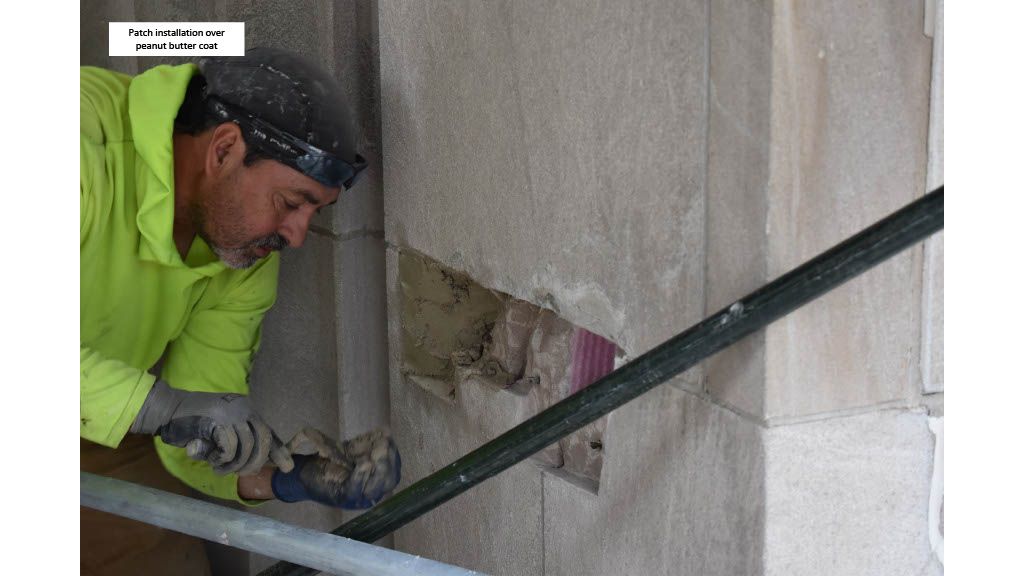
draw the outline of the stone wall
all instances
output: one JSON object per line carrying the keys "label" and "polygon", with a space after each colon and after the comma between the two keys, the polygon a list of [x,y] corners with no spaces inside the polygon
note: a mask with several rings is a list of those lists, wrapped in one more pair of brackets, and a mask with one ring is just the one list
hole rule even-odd
{"label": "stone wall", "polygon": [[[411,251],[466,273],[484,286],[536,304],[614,341],[632,358],[919,196],[942,177],[925,182],[930,153],[941,140],[941,111],[933,101],[932,39],[925,23],[925,3],[776,2],[567,2],[542,9],[529,2],[385,2],[380,5],[381,94],[390,333],[392,425],[410,453],[407,481],[419,479],[497,434],[492,422],[515,421],[515,405],[491,391],[465,386],[454,404],[443,403],[403,378],[400,254]],[[927,415],[942,413],[942,396],[929,381],[941,380],[941,245],[908,251],[733,347],[665,387],[610,414],[604,437],[604,465],[596,494],[524,462],[396,532],[395,545],[400,549],[497,574],[651,574],[940,573],[928,542],[928,511],[934,448]]]}
{"label": "stone wall", "polygon": [[[404,486],[435,471],[525,418],[524,403],[495,386],[463,385],[447,400],[407,379],[401,258],[414,255],[466,275],[484,288],[531,304],[614,342],[630,359],[942,183],[942,2],[659,1],[576,0],[543,6],[522,0],[427,2],[144,2],[83,0],[83,61],[135,72],[157,63],[148,59],[110,59],[90,35],[105,34],[107,20],[246,20],[248,45],[271,44],[313,53],[351,89],[371,164],[369,176],[312,230],[307,248],[285,255],[279,305],[268,315],[252,394],[286,435],[306,422],[348,435],[389,420],[404,455]],[[928,419],[942,416],[942,235],[891,260],[608,416],[602,440],[603,464],[596,488],[526,460],[397,531],[393,543],[398,549],[494,574],[941,574],[928,525],[938,526],[934,489],[936,450]],[[260,510],[289,521],[327,529],[342,517],[318,507],[269,505]]]}

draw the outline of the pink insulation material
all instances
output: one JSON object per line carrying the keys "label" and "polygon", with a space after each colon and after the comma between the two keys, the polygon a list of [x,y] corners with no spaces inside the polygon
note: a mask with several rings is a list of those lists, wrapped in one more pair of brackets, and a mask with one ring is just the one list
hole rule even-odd
{"label": "pink insulation material", "polygon": [[616,351],[616,345],[612,342],[583,328],[578,328],[573,335],[571,348],[572,352],[571,387],[570,392],[572,395],[613,371]]}

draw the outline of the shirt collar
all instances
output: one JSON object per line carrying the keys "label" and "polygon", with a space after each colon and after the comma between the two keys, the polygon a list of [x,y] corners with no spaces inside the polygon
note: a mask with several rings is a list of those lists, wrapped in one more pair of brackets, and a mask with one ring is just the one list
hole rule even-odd
{"label": "shirt collar", "polygon": [[198,235],[194,240],[186,258],[187,262],[183,262],[178,252],[173,238],[174,194],[173,124],[190,80],[199,70],[193,63],[177,66],[160,65],[150,69],[132,79],[128,95],[128,107],[134,145],[138,160],[135,169],[135,179],[138,208],[136,223],[141,235],[138,254],[141,259],[176,267],[185,267],[204,276],[211,276],[227,269]]}

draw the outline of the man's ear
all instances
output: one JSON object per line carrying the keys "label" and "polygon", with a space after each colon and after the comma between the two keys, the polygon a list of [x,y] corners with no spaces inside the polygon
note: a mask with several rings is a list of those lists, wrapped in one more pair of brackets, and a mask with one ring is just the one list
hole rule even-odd
{"label": "man's ear", "polygon": [[234,164],[241,164],[245,154],[245,144],[238,126],[232,122],[226,122],[214,127],[207,151],[205,165],[207,173],[212,176],[221,174],[225,169],[230,167]]}

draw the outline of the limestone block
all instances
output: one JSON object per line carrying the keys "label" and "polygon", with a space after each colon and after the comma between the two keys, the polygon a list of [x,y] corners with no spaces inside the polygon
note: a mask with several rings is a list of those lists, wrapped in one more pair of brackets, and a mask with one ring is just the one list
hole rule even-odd
{"label": "limestone block", "polygon": [[337,371],[334,318],[334,276],[331,264],[335,245],[329,238],[309,233],[303,248],[286,250],[282,253],[277,302],[266,315],[263,323],[261,344],[255,359],[251,377],[252,395],[265,418],[285,440],[306,425],[318,427],[331,434],[338,433]]}
{"label": "limestone block", "polygon": [[314,218],[314,223],[345,239],[366,233],[375,233],[383,231],[383,206],[381,186],[382,170],[380,135],[379,80],[379,59],[377,51],[377,14],[376,3],[356,0],[345,0],[337,2],[318,4],[318,19],[324,16],[320,12],[329,13],[333,17],[319,23],[318,30],[324,29],[323,36],[332,46],[331,53],[323,57],[321,63],[329,69],[345,94],[358,132],[357,139],[359,151],[369,164],[353,188],[343,193],[335,207]]}
{"label": "limestone block", "polygon": [[763,534],[763,467],[760,427],[692,394],[664,385],[610,414],[605,440],[605,463],[597,496],[551,475],[544,476],[544,525],[545,575],[647,574],[656,575],[694,574],[727,575],[760,573]]}
{"label": "limestone block", "polygon": [[[772,151],[767,232],[769,279],[778,276],[921,195],[925,174],[931,41],[923,34],[923,2],[870,3],[853,7],[847,2],[832,0],[824,2],[775,2],[772,23]],[[765,410],[768,419],[825,412],[908,398],[917,392],[920,338],[921,249],[918,245],[767,328],[767,368]]]}
{"label": "limestone block", "polygon": [[[769,5],[757,2],[711,2],[710,41],[708,158],[706,315],[712,314],[765,283],[767,250],[765,235],[769,157],[771,140],[769,132],[771,74],[771,13]],[[707,392],[747,413],[760,416],[764,407],[764,332],[758,332],[708,360],[706,366]]]}
{"label": "limestone block", "polygon": [[288,49],[315,58],[330,59],[333,51],[331,25],[333,24],[332,3],[325,0],[301,2],[292,2],[285,0],[221,0],[225,4],[221,7],[226,21],[240,21],[246,23],[246,48],[265,46]]}
{"label": "limestone block", "polygon": [[703,240],[704,24],[706,20],[703,1],[630,3],[574,1],[539,10],[530,2],[381,3],[380,8],[382,130],[385,153],[385,230],[389,243],[412,247],[454,268],[465,271],[483,285],[555,310],[564,318],[618,343],[629,355],[636,356],[699,319],[703,312]]}
{"label": "limestone block", "polygon": [[355,238],[370,236],[379,238],[383,237],[383,215],[382,172],[380,152],[369,144],[365,144],[358,150],[367,160],[368,166],[359,176],[352,188],[341,193],[336,204],[322,209],[320,214],[315,215],[311,222],[312,226],[333,234],[339,241],[346,241]]}
{"label": "limestone block", "polygon": [[379,238],[360,237],[336,245],[337,271],[336,299],[339,378],[338,383],[342,436],[349,437],[389,423],[386,316],[385,253],[383,241]]}
{"label": "limestone block", "polygon": [[330,9],[333,16],[328,34],[333,44],[333,72],[348,96],[356,119],[355,123],[362,131],[364,142],[380,154],[380,126],[378,28],[376,2],[367,2],[360,0],[343,0],[324,3],[326,9]]}
{"label": "limestone block", "polygon": [[935,574],[927,529],[934,440],[928,429],[927,414],[890,410],[843,418],[769,428],[765,434],[765,575],[833,574],[838,575],[887,574]]}

